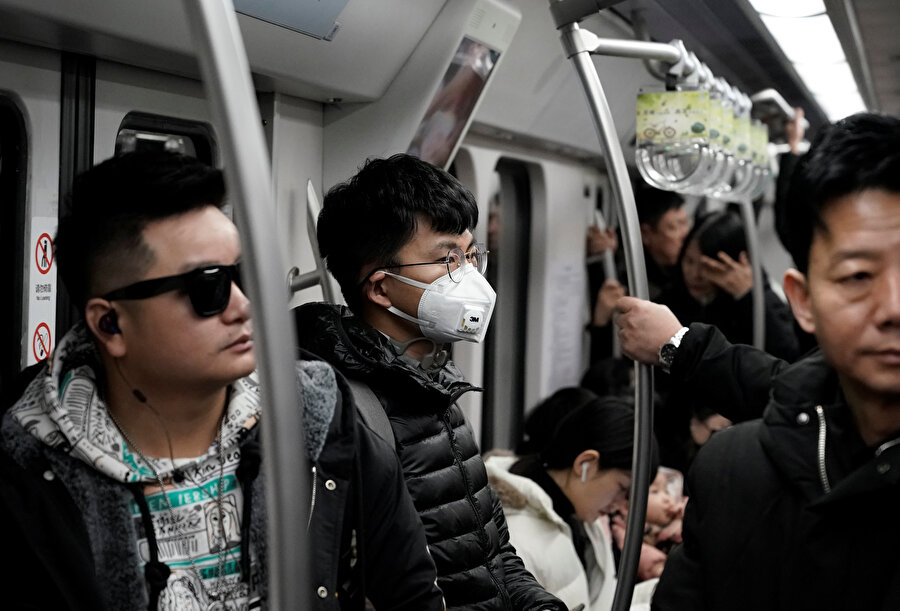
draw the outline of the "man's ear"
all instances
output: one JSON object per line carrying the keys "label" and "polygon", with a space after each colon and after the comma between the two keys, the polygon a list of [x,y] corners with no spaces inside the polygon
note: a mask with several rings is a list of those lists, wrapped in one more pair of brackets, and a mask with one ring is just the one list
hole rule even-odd
{"label": "man's ear", "polygon": [[783,281],[783,288],[792,310],[795,318],[802,329],[811,334],[815,332],[815,320],[811,313],[808,282],[807,276],[796,269],[791,268],[786,271]]}
{"label": "man's ear", "polygon": [[87,325],[97,342],[111,357],[120,358],[126,354],[126,342],[120,327],[117,312],[109,301],[99,298],[92,298],[87,303],[85,309],[85,320]]}
{"label": "man's ear", "polygon": [[388,277],[382,269],[373,273],[366,281],[363,287],[363,293],[365,298],[373,303],[385,308],[392,306],[393,304],[384,285],[385,281]]}

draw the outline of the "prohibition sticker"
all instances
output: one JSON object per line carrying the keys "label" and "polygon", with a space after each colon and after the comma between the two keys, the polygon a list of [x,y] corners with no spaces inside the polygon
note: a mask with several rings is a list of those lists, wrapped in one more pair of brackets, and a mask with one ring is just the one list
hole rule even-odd
{"label": "prohibition sticker", "polygon": [[38,326],[35,331],[33,339],[33,351],[35,359],[39,362],[44,360],[49,356],[51,348],[51,333],[47,324],[42,322]]}
{"label": "prohibition sticker", "polygon": [[35,260],[38,271],[42,274],[46,274],[50,271],[53,261],[53,256],[52,239],[48,233],[42,233],[38,239],[35,249]]}

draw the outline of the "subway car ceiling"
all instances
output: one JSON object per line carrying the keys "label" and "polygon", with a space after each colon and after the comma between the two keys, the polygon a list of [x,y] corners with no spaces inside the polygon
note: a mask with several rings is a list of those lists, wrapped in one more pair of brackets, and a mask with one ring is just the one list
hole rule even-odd
{"label": "subway car ceiling", "polygon": [[[325,40],[241,14],[239,20],[258,91],[271,91],[326,104],[325,127],[389,96],[403,96],[407,115],[426,105],[434,87],[420,76],[431,73],[436,84],[465,29],[486,4],[473,0],[349,0],[337,16],[338,27]],[[515,141],[592,161],[600,160],[600,152],[574,71],[567,66],[545,0],[508,0],[491,4],[509,8],[500,36],[511,40],[475,116],[473,132]],[[749,94],[773,86],[791,105],[804,107],[813,129],[828,119],[747,0],[629,0],[584,21],[583,26],[604,37],[633,38],[643,22],[648,37],[661,42],[679,38],[719,75]],[[0,5],[0,38],[196,78],[198,69],[179,0],[149,2],[97,0],[1,0]],[[900,13],[890,0],[825,1],[826,5],[868,107],[900,114],[900,50],[895,33],[900,27]],[[636,59],[596,58],[623,144],[629,148],[634,135],[634,95],[640,87],[662,87]],[[325,185],[356,165],[329,164],[326,159]],[[312,20],[330,3],[297,2]],[[398,130],[396,151],[417,122],[416,116]],[[363,149],[364,156],[384,152]],[[371,134],[373,142],[385,134]]]}

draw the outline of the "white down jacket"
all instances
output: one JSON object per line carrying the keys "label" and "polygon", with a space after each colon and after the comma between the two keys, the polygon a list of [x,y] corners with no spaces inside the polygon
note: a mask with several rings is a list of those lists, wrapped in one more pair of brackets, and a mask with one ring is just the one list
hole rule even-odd
{"label": "white down jacket", "polygon": [[[588,585],[589,580],[575,547],[569,525],[554,511],[550,496],[536,483],[530,479],[509,472],[510,467],[519,459],[513,456],[492,456],[485,461],[490,482],[500,498],[506,518],[511,542],[524,562],[525,566],[547,590],[558,597],[572,610],[583,604],[585,611],[610,611],[616,587],[615,566],[610,536],[599,520],[585,526],[596,560],[600,592],[591,606]],[[657,579],[636,584],[631,610],[647,611]]]}

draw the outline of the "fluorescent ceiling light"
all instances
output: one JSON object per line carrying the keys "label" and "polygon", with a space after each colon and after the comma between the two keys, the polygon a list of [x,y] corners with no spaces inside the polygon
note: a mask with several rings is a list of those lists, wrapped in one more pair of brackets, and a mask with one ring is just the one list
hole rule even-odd
{"label": "fluorescent ceiling light", "polygon": [[815,17],[799,18],[785,18],[761,16],[763,21],[786,55],[791,62],[807,62],[816,61],[824,63],[832,63],[844,60],[845,56],[843,50],[828,16],[823,14]]}
{"label": "fluorescent ceiling light", "polygon": [[771,34],[830,120],[834,121],[853,113],[866,110],[851,70],[822,0],[749,0]]}
{"label": "fluorescent ceiling light", "polygon": [[849,65],[845,60],[836,64],[814,63],[795,63],[794,67],[812,93],[817,96],[839,92],[853,91],[857,89],[856,84]]}
{"label": "fluorescent ceiling light", "polygon": [[822,14],[826,12],[823,0],[749,0],[754,9],[762,15],[769,15],[777,17],[805,17],[813,15]]}
{"label": "fluorescent ceiling light", "polygon": [[857,89],[843,92],[830,94],[816,97],[817,101],[822,107],[831,120],[837,120],[853,114],[867,110],[865,105]]}

